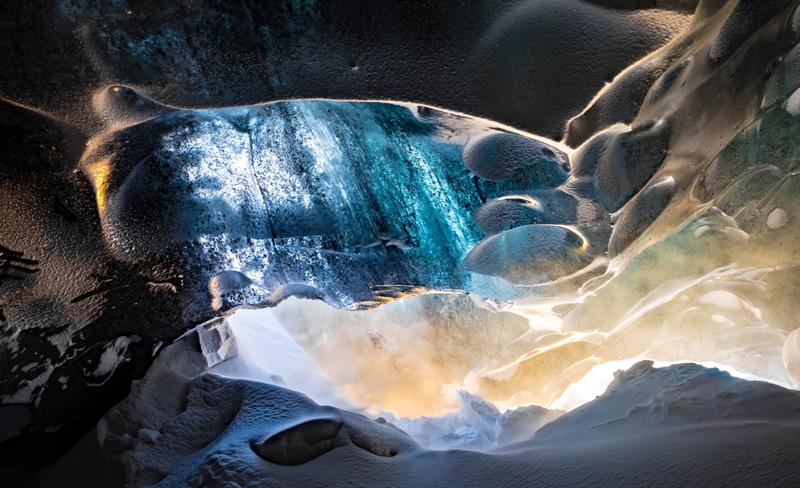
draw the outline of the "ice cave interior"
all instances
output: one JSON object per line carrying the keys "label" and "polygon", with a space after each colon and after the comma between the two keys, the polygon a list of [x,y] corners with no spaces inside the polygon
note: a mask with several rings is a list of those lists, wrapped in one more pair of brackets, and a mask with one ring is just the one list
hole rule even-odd
{"label": "ice cave interior", "polygon": [[0,477],[2,486],[365,486],[798,486],[800,482],[800,143],[800,11],[796,0],[488,0],[480,2],[373,2],[286,0],[262,2],[38,0],[6,8],[0,24],[4,73],[0,77]]}

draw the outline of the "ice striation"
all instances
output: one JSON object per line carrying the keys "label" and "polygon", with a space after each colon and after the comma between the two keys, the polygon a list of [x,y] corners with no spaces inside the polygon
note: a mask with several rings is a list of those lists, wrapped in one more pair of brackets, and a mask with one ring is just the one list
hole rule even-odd
{"label": "ice striation", "polygon": [[[487,280],[477,284],[461,266],[462,259],[484,237],[471,215],[484,203],[498,197],[556,187],[568,177],[569,157],[554,142],[497,130],[484,121],[429,111],[432,115],[420,116],[421,108],[387,104],[319,101],[299,101],[233,109],[172,111],[90,141],[80,166],[94,186],[104,237],[116,257],[126,262],[169,251],[182,251],[215,273],[212,285],[215,309],[232,308],[225,298],[239,292],[241,304],[271,303],[285,286],[311,286],[327,302],[340,307],[370,306],[419,289],[456,289],[474,291],[499,298],[514,295],[512,287]],[[543,262],[526,266],[540,270],[547,259],[580,262],[578,249],[558,258],[564,238],[547,227],[529,227],[533,242],[524,245],[524,253],[539,253]],[[476,158],[472,140],[492,154],[481,159],[494,165],[507,164],[509,173],[486,175],[468,164]],[[486,140],[502,139],[501,147],[485,148]],[[572,232],[575,248],[582,247],[581,238]],[[522,255],[507,258],[524,267]],[[478,272],[503,275],[489,267]]]}

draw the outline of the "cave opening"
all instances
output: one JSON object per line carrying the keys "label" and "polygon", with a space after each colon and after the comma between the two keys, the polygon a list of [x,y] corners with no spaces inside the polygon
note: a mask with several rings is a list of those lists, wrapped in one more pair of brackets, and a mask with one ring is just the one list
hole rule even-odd
{"label": "cave opening", "polygon": [[[278,385],[307,395],[315,402],[387,420],[404,431],[426,448],[492,450],[529,438],[541,427],[603,394],[618,373],[643,360],[653,360],[656,367],[693,362],[728,373],[735,377],[790,387],[788,378],[781,371],[781,357],[761,357],[760,368],[741,360],[731,360],[732,354],[714,348],[719,339],[712,330],[699,337],[675,329],[653,341],[627,339],[627,348],[585,335],[562,331],[563,320],[548,306],[524,307],[513,304],[500,311],[475,295],[454,292],[423,294],[402,298],[372,309],[356,311],[335,308],[320,300],[291,297],[270,308],[236,310],[226,319],[236,343],[236,353],[208,370],[214,374]],[[723,290],[695,297],[695,303],[722,324],[724,314],[742,313],[750,304]],[[682,348],[682,356],[662,353],[664,344],[706,344],[702,347]]]}

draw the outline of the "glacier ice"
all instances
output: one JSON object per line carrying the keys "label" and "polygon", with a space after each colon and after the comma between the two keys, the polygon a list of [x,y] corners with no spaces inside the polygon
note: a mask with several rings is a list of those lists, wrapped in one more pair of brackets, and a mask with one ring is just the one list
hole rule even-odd
{"label": "glacier ice", "polygon": [[[368,306],[415,288],[472,290],[476,286],[460,261],[484,237],[470,215],[488,200],[505,195],[555,187],[566,179],[570,160],[555,142],[494,130],[488,122],[435,112],[421,117],[416,106],[326,101],[297,101],[242,108],[168,112],[92,140],[80,166],[93,183],[105,238],[120,259],[130,260],[178,249],[217,272],[211,280],[217,310],[224,307],[223,295],[242,294],[239,304],[256,304],[289,284],[315,287],[326,301],[337,306]],[[497,159],[519,165],[525,176],[490,177],[468,167],[461,156],[475,151],[466,143],[474,139],[505,138]],[[557,257],[561,238],[546,232],[524,249],[543,254],[543,260]],[[489,282],[481,292],[500,297],[514,294],[510,286]],[[553,250],[537,249],[537,242],[552,242]],[[496,275],[491,268],[477,271]],[[531,148],[538,148],[535,158],[530,156]]]}
{"label": "glacier ice", "polygon": [[[134,387],[131,411],[153,413],[143,425],[125,425],[136,415],[111,414],[102,437],[136,469],[136,482],[199,483],[244,473],[271,460],[322,465],[348,458],[388,468],[369,481],[407,481],[412,457],[446,480],[456,462],[536,481],[538,467],[496,455],[490,468],[479,453],[430,452],[427,448],[510,449],[539,427],[541,406],[570,408],[592,397],[612,365],[629,365],[641,359],[720,365],[783,385],[797,384],[797,199],[798,27],[796,1],[701,0],[691,21],[671,10],[637,8],[642,2],[530,0],[507,8],[491,3],[470,9],[485,31],[470,23],[418,37],[408,34],[446,17],[447,6],[387,6],[377,22],[390,40],[413,38],[411,50],[400,41],[385,52],[366,41],[323,49],[342,22],[370,32],[377,24],[350,22],[351,7],[302,2],[276,13],[271,5],[211,6],[198,17],[197,5],[165,6],[149,14],[123,1],[99,8],[79,0],[33,11],[50,12],[58,35],[47,51],[75,51],[75,66],[29,42],[9,51],[0,104],[4,151],[0,169],[0,366],[10,373],[0,381],[3,466],[28,463],[33,448],[46,463],[81,435],[124,395],[155,359],[171,362]],[[671,366],[662,375],[643,362],[619,377],[597,405],[574,410],[541,431],[556,444],[580,414],[595,433],[629,435],[620,425],[655,432],[694,417],[727,426],[708,442],[737,441],[738,420],[785,419],[793,405],[785,391],[685,365]],[[446,105],[559,137],[561,124],[589,98],[549,96],[559,84],[601,91],[566,127],[562,143],[444,109],[385,100],[471,100]],[[250,336],[232,333],[220,319],[245,307],[274,307],[269,312],[286,330],[251,324]],[[688,21],[673,40],[615,76],[621,66],[654,47],[678,17]],[[736,459],[736,482],[767,481],[773,473]],[[42,26],[9,14],[3,36]],[[188,361],[168,346],[197,323],[203,327],[178,340],[192,342]],[[268,429],[241,420],[266,405]],[[477,78],[489,87],[516,86],[475,100]],[[182,442],[203,459],[202,468],[174,451]],[[630,33],[636,47],[619,51],[620,39],[595,33]],[[167,424],[198,431],[196,438],[171,437]],[[756,459],[760,432],[753,429],[744,456]],[[774,412],[748,402],[762,393],[773,399]],[[416,7],[432,13],[413,26],[408,21]],[[609,473],[606,462],[587,469],[599,480]],[[772,430],[768,445],[794,446]],[[403,60],[432,51],[409,65],[392,59],[400,47]],[[231,21],[241,12],[249,14],[248,30]],[[583,51],[549,55],[565,43]],[[667,9],[695,2],[646,2]],[[365,102],[310,99],[302,97],[353,97]],[[213,26],[209,36],[192,36],[197,26]],[[228,378],[194,376],[208,368]],[[28,59],[41,60],[41,70],[27,70]],[[653,32],[642,44],[641,24]],[[417,441],[390,426],[402,425]],[[693,447],[698,438],[675,440]]]}

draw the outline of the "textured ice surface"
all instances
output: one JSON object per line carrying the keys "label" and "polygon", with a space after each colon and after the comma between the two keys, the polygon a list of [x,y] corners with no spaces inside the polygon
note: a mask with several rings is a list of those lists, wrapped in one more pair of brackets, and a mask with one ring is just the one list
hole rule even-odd
{"label": "textured ice surface", "polygon": [[[798,110],[794,45],[798,40],[796,1],[701,0],[691,23],[673,41],[614,76],[621,67],[660,43],[677,14],[658,10],[627,10],[632,3],[536,0],[512,4],[489,2],[454,14],[444,2],[419,7],[387,6],[383,16],[363,8],[370,22],[353,22],[352,7],[331,8],[312,2],[165,6],[148,10],[122,2],[99,8],[78,0],[53,8],[27,4],[4,17],[3,36],[50,40],[7,49],[2,89],[3,160],[0,164],[0,366],[11,373],[0,382],[4,466],[19,467],[58,454],[125,393],[161,349],[187,329],[241,305],[272,305],[292,295],[318,298],[340,307],[367,308],[437,288],[469,290],[473,306],[505,310],[502,330],[486,335],[493,318],[445,348],[447,333],[418,351],[435,360],[466,345],[482,344],[440,368],[410,368],[401,362],[373,363],[374,375],[391,369],[428,400],[469,380],[476,393],[494,404],[554,403],[598,366],[642,356],[665,361],[714,361],[780,383],[796,382],[797,231],[796,118]],[[380,334],[353,331],[309,341],[315,332],[295,323],[296,359],[336,350],[352,361],[337,374],[370,369],[360,358],[386,358],[442,322],[462,332],[483,316],[462,303],[452,314],[419,324],[382,323]],[[568,112],[575,112],[607,80],[607,85],[566,127],[564,146],[480,120],[413,105],[320,101],[264,102],[286,97],[327,96],[443,102],[449,108],[483,114],[496,104],[498,118],[555,137]],[[343,445],[310,462],[354,452],[386,460],[403,436],[362,436],[367,420],[347,417]],[[785,458],[772,455],[773,464],[728,462],[738,469],[733,483],[769,482]],[[213,380],[208,394],[197,393],[209,414],[234,415],[238,405],[218,399]],[[383,402],[393,388],[363,381],[344,383]],[[201,480],[227,476],[225,453],[206,462]],[[145,425],[127,436],[156,444],[160,430]],[[601,462],[588,470],[595,479],[618,480]],[[754,429],[746,460],[765,454]],[[282,390],[262,401],[291,404],[296,394]],[[133,476],[149,483],[171,462],[166,456],[158,469]],[[525,483],[541,482],[531,464],[522,464]],[[212,333],[202,345],[226,345],[226,336]],[[313,430],[299,429],[299,443],[313,444]],[[203,445],[218,433],[210,429],[190,441]],[[258,442],[283,438],[278,430],[259,433]],[[202,367],[227,355],[203,354]],[[679,461],[675,465],[683,477],[693,469]],[[315,418],[288,419],[287,429]],[[738,438],[727,431],[711,445]],[[468,402],[486,415],[489,404]],[[511,472],[495,459],[498,476]],[[672,413],[696,406],[677,402]],[[408,407],[407,394],[393,403]]]}
{"label": "textured ice surface", "polygon": [[[490,129],[488,122],[443,114],[419,117],[416,106],[324,101],[298,101],[236,109],[171,112],[92,141],[80,165],[94,185],[104,235],[118,259],[134,260],[191,243],[190,257],[219,272],[211,281],[215,309],[231,308],[230,295],[250,293],[253,297],[239,302],[255,304],[288,285],[307,285],[335,306],[367,306],[405,291],[404,287],[474,290],[473,279],[461,268],[461,260],[483,237],[471,214],[490,198],[558,186],[566,179],[570,161],[555,143]],[[464,143],[479,136],[509,139],[494,158],[503,164],[520,166],[505,177],[482,175],[462,160]],[[556,259],[562,247],[557,241],[552,251],[531,241],[522,251]],[[502,296],[514,293],[507,284],[489,285],[482,293]],[[497,266],[477,271],[498,275]],[[562,240],[546,233],[544,243]],[[544,262],[526,268],[547,269]]]}

